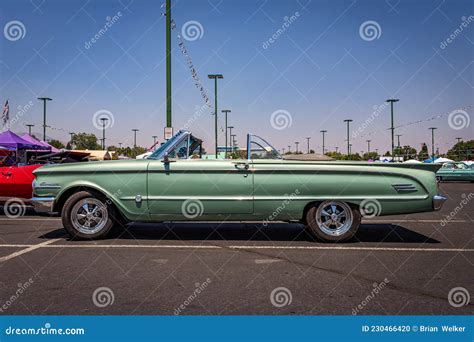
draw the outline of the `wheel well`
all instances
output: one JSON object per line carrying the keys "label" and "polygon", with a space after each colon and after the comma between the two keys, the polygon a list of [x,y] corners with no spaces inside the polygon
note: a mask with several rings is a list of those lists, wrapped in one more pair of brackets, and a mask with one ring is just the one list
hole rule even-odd
{"label": "wheel well", "polygon": [[[62,209],[65,203],[69,197],[75,193],[79,192],[80,191],[86,191],[99,196],[101,197],[108,198],[105,194],[100,191],[90,187],[84,186],[77,186],[66,190],[59,198],[55,203],[54,208],[53,210],[61,214]],[[111,204],[115,207],[113,203]]]}
{"label": "wheel well", "polygon": [[[314,206],[314,205],[318,206],[326,200],[321,200],[319,201],[314,201],[307,203],[305,207],[304,206],[303,215],[301,220],[305,225],[306,223],[306,215],[310,208]],[[347,203],[352,209],[356,209],[356,211],[359,207],[358,205],[350,202],[342,201],[343,202]]]}

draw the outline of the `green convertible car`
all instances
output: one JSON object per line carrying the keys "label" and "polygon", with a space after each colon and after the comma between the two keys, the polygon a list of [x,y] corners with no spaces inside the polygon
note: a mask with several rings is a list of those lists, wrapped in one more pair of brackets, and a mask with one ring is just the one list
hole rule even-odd
{"label": "green convertible car", "polygon": [[327,241],[341,241],[351,238],[356,232],[363,217],[433,211],[440,209],[446,198],[438,194],[435,175],[439,165],[344,162],[327,161],[323,162],[284,160],[274,148],[262,138],[248,134],[247,139],[247,159],[233,160],[202,159],[202,142],[187,131],[180,131],[146,159],[140,160],[110,161],[44,166],[36,170],[33,185],[34,196],[32,200],[37,212],[60,212],[64,227],[73,238],[86,239],[104,238],[113,228],[121,227],[128,222],[197,221],[251,221],[260,220],[264,226],[273,221],[302,221],[317,238]]}
{"label": "green convertible car", "polygon": [[441,168],[438,170],[436,174],[438,181],[467,181],[474,182],[474,165],[468,165],[462,162],[448,162],[443,164]]}

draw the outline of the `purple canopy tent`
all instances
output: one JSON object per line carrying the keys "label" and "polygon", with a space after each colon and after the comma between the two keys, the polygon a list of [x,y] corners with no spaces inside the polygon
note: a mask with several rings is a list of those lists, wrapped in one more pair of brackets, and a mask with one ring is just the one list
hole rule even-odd
{"label": "purple canopy tent", "polygon": [[23,139],[19,136],[9,130],[6,131],[0,134],[0,146],[3,146],[7,148],[16,150],[21,149],[28,149],[43,148],[42,146],[35,144],[33,144]]}
{"label": "purple canopy tent", "polygon": [[50,151],[54,153],[59,152],[60,150],[54,147],[43,141],[38,140],[28,134],[24,134],[21,138],[29,142],[29,143],[41,146],[43,147],[38,149],[41,150],[46,150]]}

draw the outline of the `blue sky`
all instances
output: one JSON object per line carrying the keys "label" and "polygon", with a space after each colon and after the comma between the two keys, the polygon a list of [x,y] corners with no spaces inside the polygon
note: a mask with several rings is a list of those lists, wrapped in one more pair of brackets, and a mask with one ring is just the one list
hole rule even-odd
{"label": "blue sky", "polygon": [[[473,3],[469,1],[326,1],[174,0],[172,14],[176,27],[173,31],[173,126],[177,129],[191,122],[190,129],[205,140],[207,149],[211,149],[214,131],[210,108],[195,114],[203,103],[176,40],[186,22],[196,21],[202,26],[201,37],[195,40],[185,40],[185,45],[213,102],[213,84],[207,77],[207,73],[223,73],[224,79],[219,82],[219,109],[230,108],[229,122],[242,146],[248,131],[264,136],[278,148],[286,147],[297,141],[306,146],[304,137],[311,136],[311,148],[321,150],[321,130],[327,130],[326,147],[345,149],[346,128],[343,119],[354,119],[351,127],[353,151],[367,150],[367,138],[372,140],[371,147],[384,151],[390,149],[390,107],[382,108],[374,115],[374,106],[380,106],[389,96],[402,99],[395,106],[395,125],[403,143],[419,148],[421,142],[431,142],[428,127],[437,126],[437,144],[442,152],[452,145],[456,137],[473,138],[474,38]],[[101,135],[93,123],[94,112],[105,110],[113,114],[114,124],[107,130],[108,144],[133,144],[132,128],[139,128],[138,143],[149,147],[155,134],[162,140],[165,120],[165,24],[160,1],[134,0],[61,1],[57,0],[2,0],[0,4],[0,23],[3,34],[0,38],[0,101],[10,100],[13,131],[26,132],[25,123],[35,123],[34,132],[41,132],[42,107],[36,98],[43,95],[53,98],[48,108],[49,137],[67,141],[69,132],[85,131]],[[449,124],[448,114],[464,108],[470,123],[454,129]],[[25,26],[22,38],[16,40],[4,32],[6,24],[17,20]],[[361,36],[360,26],[367,21],[376,22],[377,37]],[[119,18],[88,49],[85,45],[107,24],[107,16]],[[288,119],[280,126],[270,119],[276,110]],[[464,23],[468,23],[443,49],[440,45]],[[284,20],[292,17],[291,22],[282,32]],[[272,36],[277,37],[267,48],[263,46]],[[444,116],[430,121],[425,120],[438,115]],[[225,142],[220,128],[220,143]],[[32,108],[18,110],[30,103]],[[221,114],[219,127],[224,126]]]}

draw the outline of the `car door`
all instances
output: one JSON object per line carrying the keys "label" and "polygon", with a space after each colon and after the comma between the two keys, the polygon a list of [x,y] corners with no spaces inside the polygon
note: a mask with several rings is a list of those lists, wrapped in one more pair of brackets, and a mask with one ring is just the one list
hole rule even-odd
{"label": "car door", "polygon": [[0,169],[0,201],[4,201],[8,199],[10,197],[12,197],[12,173],[11,168],[13,167],[7,166],[1,166]]}
{"label": "car door", "polygon": [[219,160],[185,159],[183,160],[171,160],[167,162],[159,160],[151,160],[148,166],[147,179],[148,201],[150,216],[155,219],[194,219],[199,218],[203,219],[207,216],[223,216],[235,214],[253,214],[253,176],[250,163],[245,160]]}
{"label": "car door", "polygon": [[29,165],[27,166],[16,166],[12,167],[11,174],[12,188],[13,196],[18,198],[29,199],[32,197],[32,182],[34,177],[32,172],[41,165]]}

